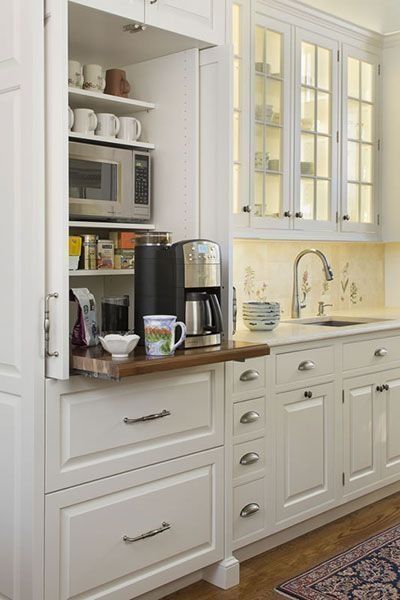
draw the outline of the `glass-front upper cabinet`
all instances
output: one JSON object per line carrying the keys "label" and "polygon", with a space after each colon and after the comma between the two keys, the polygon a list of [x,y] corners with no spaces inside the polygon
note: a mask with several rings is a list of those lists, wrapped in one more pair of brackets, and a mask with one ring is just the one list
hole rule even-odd
{"label": "glass-front upper cabinet", "polygon": [[377,178],[378,164],[377,114],[378,88],[377,83],[379,66],[377,56],[345,46],[343,54],[343,121],[342,136],[343,140],[342,149],[343,163],[342,167],[343,177],[341,227],[342,231],[367,233],[376,231],[377,223],[377,193],[375,182]]}
{"label": "glass-front upper cabinet", "polygon": [[295,229],[306,230],[331,231],[337,229],[338,181],[338,42],[298,29],[296,33],[296,86],[295,135],[295,204],[294,225]]}
{"label": "glass-front upper cabinet", "polygon": [[250,135],[248,122],[250,101],[250,87],[248,83],[250,76],[249,68],[250,62],[250,4],[245,0],[236,0],[232,6],[232,42],[234,55],[233,62],[234,67],[233,74],[233,150],[233,195],[232,202],[235,227],[248,227],[250,223],[249,158]]}
{"label": "glass-front upper cabinet", "polygon": [[252,151],[252,202],[251,223],[253,227],[289,229],[290,225],[290,139],[290,113],[291,99],[290,76],[290,27],[282,22],[258,15],[255,27],[253,66],[253,106],[254,122],[251,145]]}

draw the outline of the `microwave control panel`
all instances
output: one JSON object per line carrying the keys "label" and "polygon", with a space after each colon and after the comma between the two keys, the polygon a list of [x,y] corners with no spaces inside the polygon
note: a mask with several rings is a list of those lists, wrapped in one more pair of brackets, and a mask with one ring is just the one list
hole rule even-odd
{"label": "microwave control panel", "polygon": [[143,209],[144,212],[150,212],[151,170],[150,155],[146,153],[134,152],[134,200],[135,208],[139,209]]}

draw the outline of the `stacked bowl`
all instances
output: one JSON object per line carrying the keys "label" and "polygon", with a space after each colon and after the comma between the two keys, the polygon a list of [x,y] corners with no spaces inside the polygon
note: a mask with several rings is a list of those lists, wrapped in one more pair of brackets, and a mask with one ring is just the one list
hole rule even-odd
{"label": "stacked bowl", "polygon": [[280,306],[279,302],[267,302],[249,301],[247,302],[243,302],[243,321],[246,327],[252,331],[270,331],[276,328],[280,321]]}

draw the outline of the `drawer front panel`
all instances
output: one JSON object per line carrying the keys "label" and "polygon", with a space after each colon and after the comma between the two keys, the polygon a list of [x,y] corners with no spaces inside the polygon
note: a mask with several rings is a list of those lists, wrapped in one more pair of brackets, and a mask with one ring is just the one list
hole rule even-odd
{"label": "drawer front panel", "polygon": [[330,375],[334,373],[334,351],[332,346],[325,346],[327,347],[314,348],[278,354],[276,358],[276,385],[293,384],[314,378]]}
{"label": "drawer front panel", "polygon": [[107,385],[88,385],[82,389],[66,389],[57,395],[47,394],[47,492],[149,464],[223,444],[223,366],[217,365],[206,370],[187,372],[179,375],[158,377],[154,380],[136,378],[126,383]]}
{"label": "drawer front panel", "polygon": [[256,434],[263,431],[265,427],[265,397],[258,398],[234,403],[233,416],[233,434],[235,438],[242,435]]}
{"label": "drawer front panel", "polygon": [[266,360],[265,357],[260,357],[247,360],[244,363],[240,362],[233,362],[233,389],[234,393],[250,392],[256,389],[265,388],[265,364]]}
{"label": "drawer front panel", "polygon": [[400,336],[392,336],[394,337],[380,338],[355,342],[343,343],[343,369],[348,370],[366,367],[378,367],[396,361],[400,361]]}
{"label": "drawer front panel", "polygon": [[[220,559],[222,554],[222,450],[218,449],[122,475],[99,482],[48,495],[46,501],[46,600],[68,600],[72,598],[133,598],[163,583]],[[95,595],[100,585],[102,594]]]}
{"label": "drawer front panel", "polygon": [[264,438],[258,439],[234,445],[234,454],[233,475],[234,479],[251,476],[265,470],[265,442]]}
{"label": "drawer front panel", "polygon": [[241,539],[256,533],[265,528],[265,517],[266,513],[265,498],[265,479],[263,478],[247,484],[238,486],[234,488],[233,510],[233,537],[235,544],[235,548],[239,547],[237,542]]}

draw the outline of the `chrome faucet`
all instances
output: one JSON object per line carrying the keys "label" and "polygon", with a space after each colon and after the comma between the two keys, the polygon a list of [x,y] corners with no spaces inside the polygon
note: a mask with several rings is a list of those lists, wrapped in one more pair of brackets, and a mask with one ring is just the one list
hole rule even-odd
{"label": "chrome faucet", "polygon": [[327,258],[320,250],[316,249],[305,249],[298,254],[294,262],[293,281],[293,286],[292,309],[291,314],[292,318],[299,318],[301,309],[306,307],[304,300],[301,303],[299,296],[298,267],[300,261],[303,256],[309,253],[316,254],[322,260],[326,281],[333,281],[333,272],[330,266]]}

